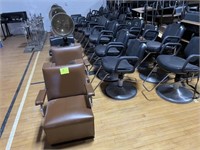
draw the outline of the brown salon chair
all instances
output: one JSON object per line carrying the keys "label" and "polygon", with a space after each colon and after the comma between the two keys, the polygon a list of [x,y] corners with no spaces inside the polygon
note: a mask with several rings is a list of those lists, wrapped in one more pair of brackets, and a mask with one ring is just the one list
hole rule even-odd
{"label": "brown salon chair", "polygon": [[63,66],[49,66],[49,64],[45,64],[43,67],[43,73],[45,84],[46,90],[41,90],[39,93],[35,103],[37,105],[43,106],[45,98],[45,95],[47,95],[47,108],[44,114],[44,121],[43,128],[46,135],[46,139],[48,143],[52,145],[55,144],[77,140],[90,138],[94,138],[94,118],[93,113],[91,107],[92,97],[94,94],[92,87],[90,83],[88,83],[87,77],[85,73],[84,66],[83,64],[74,64]]}

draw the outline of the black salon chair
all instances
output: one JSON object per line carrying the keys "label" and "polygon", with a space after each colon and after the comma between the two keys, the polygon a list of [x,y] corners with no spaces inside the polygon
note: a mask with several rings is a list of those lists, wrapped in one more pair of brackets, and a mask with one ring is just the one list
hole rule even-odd
{"label": "black salon chair", "polygon": [[[102,57],[109,56],[115,56],[123,53],[124,52],[122,51],[126,49],[128,40],[132,38],[135,38],[135,36],[131,35],[127,29],[121,29],[117,34],[116,39],[112,42],[107,43],[109,44],[100,44],[95,47],[94,52],[94,53],[91,58],[94,57],[95,59],[94,64],[93,62],[93,67],[97,69],[99,66],[97,62],[100,62]],[[104,80],[107,81],[114,81],[118,80],[117,76],[113,74],[109,76]],[[106,74],[104,70],[101,70],[97,75],[99,79],[103,79],[103,78],[105,75]]]}
{"label": "black salon chair", "polygon": [[[115,37],[114,41],[111,42],[107,44],[100,44],[96,46],[94,50],[94,54],[98,57],[102,57],[106,56],[108,50],[111,54],[111,51],[114,56],[116,52],[118,55],[119,51],[117,48],[119,48],[117,47],[122,48],[126,47],[127,43],[129,39],[129,37],[130,39],[132,35],[130,34],[128,30],[124,29],[123,29],[121,30],[117,33],[116,39]],[[119,47],[119,45],[120,45],[122,46]]]}
{"label": "black salon chair", "polygon": [[[175,103],[187,103],[191,102],[195,98],[195,94],[200,94],[197,92],[197,88],[200,72],[199,62],[200,58],[199,44],[200,38],[198,37],[193,37],[190,41],[188,45],[186,47],[184,51],[184,58],[178,56],[172,55],[159,55],[156,60],[159,67],[165,70],[166,72],[175,74],[175,83],[171,84],[166,84],[160,85],[160,82],[158,85],[156,89],[157,94],[162,98],[168,101]],[[192,77],[197,77],[197,82],[195,86],[190,85],[189,82],[190,81]],[[187,87],[184,81],[187,81]],[[169,74],[165,77],[169,76]]]}
{"label": "black salon chair", "polygon": [[[147,53],[146,57],[141,61],[145,63],[145,61],[149,59],[149,56],[153,56],[151,58],[151,62],[148,62],[148,64],[153,64],[150,66],[154,66],[155,64],[155,59],[160,53],[160,52],[164,46],[165,47],[168,43],[172,43],[166,47],[169,49],[174,49],[178,47],[177,45],[179,45],[176,43],[179,43],[182,36],[185,30],[184,26],[178,23],[174,23],[169,25],[168,25],[161,38],[161,41],[162,42],[150,40],[152,41],[147,41],[147,46],[146,53]],[[151,83],[157,83],[167,74],[161,70],[160,70],[157,72],[156,70],[152,75],[147,78],[147,76],[152,68],[153,67],[142,65],[142,63],[138,69],[140,73],[140,77],[141,79]],[[172,44],[173,43],[175,44]]]}
{"label": "black salon chair", "polygon": [[109,20],[103,16],[98,16],[97,18],[96,16],[95,22],[91,21],[93,22],[88,22],[87,27],[83,29],[83,41],[81,42],[85,49],[88,45],[89,43],[89,36],[92,34],[99,34],[103,26],[104,28],[106,27],[108,22],[109,22]]}
{"label": "black salon chair", "polygon": [[[105,91],[108,96],[114,99],[121,100],[126,100],[131,98],[135,96],[137,92],[137,90],[134,86],[132,82],[126,81],[124,81],[124,75],[128,73],[132,73],[134,72],[136,67],[138,64],[143,58],[144,53],[146,48],[146,44],[143,42],[137,39],[132,39],[130,40],[129,40],[127,49],[125,54],[124,55],[120,54],[117,56],[107,56],[103,58],[102,59],[102,67],[107,73],[103,79],[100,83],[109,75],[112,74],[117,74],[118,76],[118,81],[116,82],[110,82],[106,87]],[[96,89],[98,85],[97,85],[95,89]]]}
{"label": "black salon chair", "polygon": [[[89,42],[93,44],[94,45],[95,45],[99,44],[104,43],[102,44],[110,42],[114,36],[115,33],[118,26],[119,26],[118,22],[113,20],[114,21],[109,21],[106,26],[95,26],[95,27],[91,33],[89,37]],[[97,29],[97,27],[100,32],[93,32]]]}

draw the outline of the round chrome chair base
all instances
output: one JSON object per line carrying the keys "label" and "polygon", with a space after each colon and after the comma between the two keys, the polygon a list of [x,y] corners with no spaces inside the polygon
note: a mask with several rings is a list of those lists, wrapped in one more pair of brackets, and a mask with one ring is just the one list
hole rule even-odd
{"label": "round chrome chair base", "polygon": [[105,91],[106,89],[106,95],[107,95],[112,98],[118,100],[127,100],[132,98],[137,94],[137,90],[134,86],[133,83],[124,81],[123,86],[121,87],[118,86],[116,82],[114,83],[109,84],[106,88]]}
{"label": "round chrome chair base", "polygon": [[171,84],[169,85],[161,85],[156,88],[156,91],[159,96],[165,100],[170,102],[177,103],[182,103],[180,104],[188,103],[193,101],[193,92],[189,90],[184,87],[178,87],[176,90]]}
{"label": "round chrome chair base", "polygon": [[[112,75],[108,75],[104,80],[106,82],[113,82],[118,81],[118,75],[116,74]],[[100,70],[98,74],[97,73],[97,77],[101,80],[104,78],[107,73],[103,70]]]}

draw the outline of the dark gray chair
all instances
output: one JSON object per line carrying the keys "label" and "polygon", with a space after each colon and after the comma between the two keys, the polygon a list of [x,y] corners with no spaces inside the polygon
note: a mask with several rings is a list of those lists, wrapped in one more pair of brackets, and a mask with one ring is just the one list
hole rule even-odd
{"label": "dark gray chair", "polygon": [[[147,53],[146,57],[141,61],[144,62],[151,56],[151,62],[147,62],[152,64],[152,66],[155,66],[155,61],[154,61],[156,58],[160,53],[163,48],[163,47],[167,47],[170,50],[178,49],[180,40],[185,30],[184,26],[178,23],[175,23],[168,25],[161,38],[161,42],[152,40],[151,41],[147,41],[147,46],[146,53]],[[147,77],[149,73],[152,69],[152,67],[146,66],[141,65],[138,69],[140,73],[140,77],[141,79],[151,83],[157,83],[167,74],[161,70],[160,69],[157,73],[156,70],[152,75],[147,78]],[[169,43],[171,44],[168,44]]]}
{"label": "dark gray chair", "polygon": [[[123,29],[118,32],[118,33],[115,40],[112,42],[107,43],[109,44],[100,44],[95,47],[94,52],[91,58],[95,57],[94,58],[96,59],[93,64],[97,69],[99,66],[97,62],[101,61],[101,57],[102,58],[106,56],[116,56],[120,54],[121,53],[123,53],[127,46],[127,43],[129,39],[134,38],[134,35],[132,38],[132,36],[127,29]],[[114,74],[109,76],[104,80],[107,81],[116,81],[118,79]],[[104,75],[105,77],[105,72],[106,71],[102,70],[97,74],[98,78],[103,79]]]}
{"label": "dark gray chair", "polygon": [[[197,86],[199,78],[200,69],[199,64],[200,57],[199,44],[200,38],[198,37],[193,37],[190,41],[189,43],[184,50],[184,53],[185,57],[181,57],[173,55],[159,55],[156,60],[158,66],[167,72],[175,74],[175,83],[171,84],[166,84],[160,85],[161,81],[157,86],[156,91],[159,96],[164,99],[171,102],[176,103],[187,103],[191,102],[195,98],[195,94],[199,94],[197,91]],[[197,77],[197,82],[195,86],[189,85],[189,80],[190,81],[192,77]],[[165,79],[163,78],[162,82]],[[170,76],[168,75],[164,77]],[[184,81],[188,81],[186,83]],[[185,86],[187,85],[191,86]],[[192,88],[187,88],[190,87]]]}
{"label": "dark gray chair", "polygon": [[[121,100],[126,100],[131,98],[135,96],[137,92],[137,90],[134,86],[132,82],[128,81],[124,81],[124,75],[128,73],[133,73],[138,64],[143,58],[144,53],[146,48],[146,44],[143,42],[137,39],[133,39],[129,40],[127,49],[125,54],[121,54],[117,56],[107,56],[102,58],[102,67],[107,73],[103,79],[100,83],[103,82],[106,77],[107,76],[111,74],[117,74],[118,76],[118,81],[116,82],[109,82],[105,89],[106,95],[114,99]],[[97,84],[96,88],[98,86]]]}

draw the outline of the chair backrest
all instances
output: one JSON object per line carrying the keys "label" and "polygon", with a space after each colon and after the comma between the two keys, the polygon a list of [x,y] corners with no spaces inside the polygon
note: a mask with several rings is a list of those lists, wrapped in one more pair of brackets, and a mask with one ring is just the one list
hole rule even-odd
{"label": "chair backrest", "polygon": [[115,41],[117,42],[121,42],[125,45],[123,46],[126,46],[129,39],[130,34],[128,30],[124,29],[121,30],[117,32],[119,33],[117,33]]}
{"label": "chair backrest", "polygon": [[82,49],[81,45],[77,45],[75,46],[59,47],[54,47],[50,48],[52,49],[52,58],[53,62],[57,65],[65,65],[69,63],[70,63],[70,61],[77,59],[82,59]]}
{"label": "chair backrest", "polygon": [[125,14],[120,14],[118,18],[118,22],[121,23],[122,23],[126,20],[126,16],[128,15]]}
{"label": "chair backrest", "polygon": [[99,25],[101,25],[105,27],[108,23],[110,21],[104,16],[99,16],[97,19],[98,26]]}
{"label": "chair backrest", "polygon": [[117,21],[115,20],[111,21],[109,21],[106,27],[106,30],[113,31],[115,30],[117,23]]}
{"label": "chair backrest", "polygon": [[139,58],[141,60],[143,59],[146,48],[147,47],[145,43],[138,39],[130,39],[128,43],[128,46],[126,52],[126,56],[135,56]]}
{"label": "chair backrest", "polygon": [[155,32],[148,32],[149,30],[153,31],[157,31],[156,27],[152,24],[146,24],[144,27],[142,34],[142,37],[147,40],[153,40],[157,37],[157,33]]}
{"label": "chair backrest", "polygon": [[[185,30],[185,27],[179,23],[173,23],[169,25],[168,25],[162,36],[162,40],[167,36],[176,36],[180,38],[182,37]],[[175,42],[180,42],[178,41],[172,41]]]}
{"label": "chair backrest", "polygon": [[[193,54],[195,54],[199,55],[200,53],[200,48],[199,50],[200,46],[199,48],[200,37],[196,37],[198,36],[194,37],[193,37],[185,48],[184,51],[186,57],[188,57]],[[197,61],[197,57],[196,59],[192,60],[192,62],[193,62]]]}
{"label": "chair backrest", "polygon": [[142,28],[144,23],[144,21],[143,20],[138,18],[134,18],[133,20],[129,20],[126,22],[128,30],[129,29],[132,27],[141,28]]}
{"label": "chair backrest", "polygon": [[85,95],[87,92],[85,86],[86,80],[86,76],[84,66],[83,64],[74,64],[72,65],[59,66],[51,67],[45,67],[45,64],[43,67],[43,75],[45,83],[47,94],[48,100],[52,100],[54,99],[72,96],[81,95]]}

